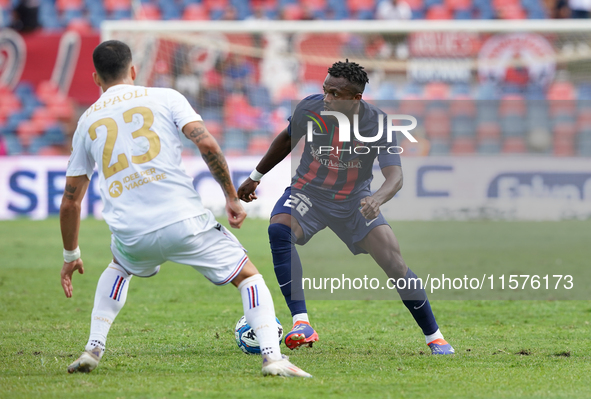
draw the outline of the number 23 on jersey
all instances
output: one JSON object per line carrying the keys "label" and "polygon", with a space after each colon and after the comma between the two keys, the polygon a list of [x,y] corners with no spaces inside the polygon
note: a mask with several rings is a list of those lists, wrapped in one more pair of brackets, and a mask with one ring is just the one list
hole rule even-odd
{"label": "number 23 on jersey", "polygon": [[[96,130],[101,126],[105,126],[107,130],[107,137],[103,151],[102,162],[102,167],[105,180],[123,170],[129,167],[129,160],[125,154],[119,154],[115,163],[111,165],[110,164],[118,134],[118,127],[114,119],[110,118],[104,118],[97,121],[90,126],[89,131],[90,137],[93,141],[97,139],[97,135]],[[132,138],[145,137],[149,143],[149,147],[146,153],[138,156],[132,156],[131,163],[138,164],[142,164],[148,162],[153,159],[160,153],[161,147],[160,139],[156,133],[150,129],[154,121],[154,116],[152,111],[146,107],[135,107],[123,113],[124,123],[131,123],[134,115],[138,114],[142,116],[144,122],[142,127],[132,133]]]}

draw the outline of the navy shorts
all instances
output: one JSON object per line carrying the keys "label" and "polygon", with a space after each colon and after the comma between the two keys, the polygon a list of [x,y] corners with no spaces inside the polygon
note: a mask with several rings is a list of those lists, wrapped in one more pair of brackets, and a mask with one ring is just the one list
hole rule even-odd
{"label": "navy shorts", "polygon": [[308,193],[290,186],[285,191],[283,195],[276,204],[272,212],[271,217],[281,213],[290,214],[297,220],[303,231],[304,237],[296,243],[302,246],[307,242],[318,232],[328,227],[345,243],[353,254],[368,253],[355,244],[362,240],[372,229],[380,225],[388,225],[382,213],[374,220],[365,219],[360,212],[360,200],[370,195],[366,193],[344,201],[333,201],[312,196]]}

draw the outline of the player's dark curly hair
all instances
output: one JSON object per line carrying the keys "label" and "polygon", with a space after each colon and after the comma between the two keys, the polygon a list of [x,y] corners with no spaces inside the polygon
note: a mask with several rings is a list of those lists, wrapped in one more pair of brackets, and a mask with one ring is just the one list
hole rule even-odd
{"label": "player's dark curly hair", "polygon": [[362,66],[354,62],[350,62],[347,58],[345,62],[341,62],[339,61],[333,64],[328,70],[329,74],[334,77],[343,77],[346,79],[354,86],[358,93],[363,93],[365,86],[369,81],[367,74]]}
{"label": "player's dark curly hair", "polygon": [[109,40],[98,45],[93,52],[93,62],[97,73],[105,83],[111,83],[123,77],[132,60],[131,50],[125,43],[115,40]]}

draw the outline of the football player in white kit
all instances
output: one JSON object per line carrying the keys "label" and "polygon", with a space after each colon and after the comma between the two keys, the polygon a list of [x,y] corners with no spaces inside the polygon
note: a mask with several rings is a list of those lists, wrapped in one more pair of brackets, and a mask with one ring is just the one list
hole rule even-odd
{"label": "football player in white kit", "polygon": [[95,48],[93,55],[95,83],[103,89],[103,95],[81,116],[73,138],[72,153],[67,169],[66,186],[60,212],[60,219],[64,248],[64,262],[60,280],[67,298],[72,296],[72,276],[75,271],[84,272],[78,241],[81,202],[86,192],[96,163],[98,169],[100,193],[104,204],[103,216],[112,231],[111,246],[113,260],[102,274],[98,282],[91,319],[90,337],[82,355],[68,367],[68,372],[89,372],[96,368],[105,350],[106,338],[112,323],[125,303],[131,276],[148,277],[157,274],[162,263],[171,261],[191,266],[216,285],[231,283],[240,289],[246,321],[255,330],[261,349],[264,375],[311,377],[311,375],[293,365],[280,352],[272,297],[262,277],[246,255],[244,249],[233,235],[217,222],[210,211],[204,208],[182,164],[179,131],[197,145],[212,174],[222,188],[226,198],[226,209],[230,225],[239,229],[246,216],[231,180],[226,161],[216,141],[206,129],[201,118],[181,94],[171,89],[133,86],[136,75],[129,46],[119,41],[106,41]]}

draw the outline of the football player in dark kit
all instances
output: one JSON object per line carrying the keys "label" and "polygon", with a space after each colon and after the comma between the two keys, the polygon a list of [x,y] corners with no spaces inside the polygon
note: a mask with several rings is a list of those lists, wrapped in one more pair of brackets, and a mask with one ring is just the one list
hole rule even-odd
{"label": "football player in dark kit", "polygon": [[[276,138],[251,175],[239,188],[238,195],[245,203],[256,199],[255,189],[260,183],[261,177],[286,157],[302,137],[307,137],[300,163],[292,182],[273,209],[268,230],[276,277],[293,317],[294,327],[285,337],[285,344],[292,349],[318,341],[318,335],[310,325],[301,281],[302,266],[294,244],[303,245],[317,232],[328,226],[345,243],[353,254],[369,253],[390,279],[395,279],[399,295],[423,332],[432,354],[454,354],[454,349],[445,340],[436,322],[424,289],[402,258],[396,237],[380,211],[380,206],[391,199],[402,187],[401,162],[395,136],[389,138],[386,133],[387,117],[380,109],[362,100],[362,93],[369,80],[362,66],[348,61],[333,63],[323,84],[324,94],[311,95],[300,102],[290,118],[288,126]],[[350,140],[340,141],[338,115],[321,117],[322,111],[339,112],[348,118],[350,129]],[[373,195],[370,190],[373,163],[376,157],[386,180]],[[307,121],[312,121],[313,129],[309,129]],[[359,131],[354,136],[356,124]]]}

